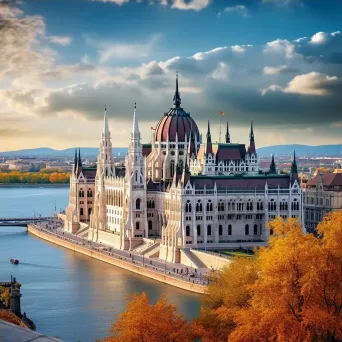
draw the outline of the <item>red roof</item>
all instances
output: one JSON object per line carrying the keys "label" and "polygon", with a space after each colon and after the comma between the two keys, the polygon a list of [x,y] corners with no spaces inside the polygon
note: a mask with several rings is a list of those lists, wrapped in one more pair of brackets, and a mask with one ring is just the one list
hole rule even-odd
{"label": "red roof", "polygon": [[307,186],[313,186],[313,187],[317,186],[318,183],[321,177],[322,177],[323,185],[324,186],[342,186],[342,173],[322,173],[322,176],[319,174],[318,174],[312,179],[307,182]]}

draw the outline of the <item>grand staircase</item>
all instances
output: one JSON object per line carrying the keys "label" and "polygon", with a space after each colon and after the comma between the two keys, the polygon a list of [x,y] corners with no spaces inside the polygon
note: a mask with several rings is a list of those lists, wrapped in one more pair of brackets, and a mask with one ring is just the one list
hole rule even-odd
{"label": "grand staircase", "polygon": [[182,249],[182,250],[186,256],[190,259],[193,264],[193,268],[194,267],[198,269],[205,269],[209,268],[193,253],[189,248],[187,248]]}

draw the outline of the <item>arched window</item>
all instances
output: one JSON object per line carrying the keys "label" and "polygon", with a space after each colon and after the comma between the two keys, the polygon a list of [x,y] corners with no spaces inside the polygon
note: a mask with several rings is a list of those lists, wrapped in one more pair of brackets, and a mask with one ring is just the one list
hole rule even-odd
{"label": "arched window", "polygon": [[152,222],[150,219],[148,222],[148,229],[151,230],[152,230],[152,226],[153,228],[152,223]]}
{"label": "arched window", "polygon": [[232,226],[230,223],[228,226],[228,235],[232,235]]}
{"label": "arched window", "polygon": [[219,235],[222,235],[222,225],[219,225]]}
{"label": "arched window", "polygon": [[273,235],[273,229],[270,229],[270,235]]}
{"label": "arched window", "polygon": [[207,228],[207,235],[210,236],[211,236],[211,225],[208,225]]}
{"label": "arched window", "polygon": [[138,230],[140,229],[140,223],[138,222],[136,222],[136,228],[135,226],[136,230]]}
{"label": "arched window", "polygon": [[190,226],[186,226],[186,236],[189,237],[190,235]]}
{"label": "arched window", "polygon": [[196,204],[196,211],[198,212],[202,212],[203,210],[202,204],[200,200],[198,200],[198,202]]}
{"label": "arched window", "polygon": [[138,179],[138,174],[139,173],[135,172],[135,180],[137,183]]}
{"label": "arched window", "polygon": [[147,208],[151,208],[151,202],[149,199],[147,202]]}
{"label": "arched window", "polygon": [[197,236],[200,236],[201,234],[201,226],[199,225],[197,225]]}
{"label": "arched window", "polygon": [[83,208],[80,208],[80,216],[83,216]]}
{"label": "arched window", "polygon": [[254,226],[254,235],[258,235],[258,227],[256,223]]}
{"label": "arched window", "polygon": [[185,212],[191,212],[192,211],[192,207],[190,201],[188,200],[185,206]]}
{"label": "arched window", "polygon": [[247,223],[245,226],[245,235],[249,235],[249,226]]}
{"label": "arched window", "polygon": [[210,212],[211,210],[212,212],[213,207],[210,199],[207,203],[206,207],[206,211]]}
{"label": "arched window", "polygon": [[172,177],[174,176],[175,168],[175,164],[174,160],[171,160],[170,167],[170,176]]}
{"label": "arched window", "polygon": [[136,201],[136,209],[139,210],[141,209],[141,200],[139,197]]}
{"label": "arched window", "polygon": [[155,203],[153,199],[151,203],[151,208],[155,209],[153,208],[155,208]]}

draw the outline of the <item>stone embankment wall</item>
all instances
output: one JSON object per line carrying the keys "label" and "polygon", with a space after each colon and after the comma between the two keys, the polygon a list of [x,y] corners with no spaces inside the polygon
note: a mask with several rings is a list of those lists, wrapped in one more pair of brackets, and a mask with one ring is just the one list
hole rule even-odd
{"label": "stone embankment wall", "polygon": [[142,265],[133,264],[124,260],[111,257],[95,250],[91,250],[87,248],[69,241],[59,238],[53,235],[40,230],[31,225],[28,225],[28,231],[34,235],[40,238],[50,242],[64,247],[87,256],[91,257],[96,259],[119,267],[133,272],[152,279],[167,284],[189,291],[203,294],[206,290],[206,286],[189,282],[184,280],[175,278],[167,274],[159,273],[142,266]]}
{"label": "stone embankment wall", "polygon": [[211,254],[207,252],[198,251],[198,250],[191,249],[191,252],[195,255],[209,268],[220,269],[228,265],[231,263],[231,259],[227,257],[221,257],[217,255]]}

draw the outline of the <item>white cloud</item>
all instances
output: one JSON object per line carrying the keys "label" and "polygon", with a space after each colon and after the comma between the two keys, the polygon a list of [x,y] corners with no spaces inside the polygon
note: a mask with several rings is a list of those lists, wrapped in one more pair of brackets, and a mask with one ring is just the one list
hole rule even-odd
{"label": "white cloud", "polygon": [[321,73],[315,72],[311,72],[311,73],[299,75],[295,76],[288,84],[284,91],[284,92],[305,95],[310,95],[321,96],[329,94],[329,87],[337,85],[341,85],[341,81],[335,76],[329,76]]}
{"label": "white cloud", "polygon": [[65,36],[48,36],[47,39],[51,42],[55,44],[61,45],[62,46],[66,46],[70,45],[71,41],[72,41],[71,37]]}
{"label": "white cloud", "polygon": [[209,5],[210,1],[211,0],[172,0],[173,4],[172,4],[171,8],[182,10],[193,10],[198,11],[203,9]]}
{"label": "white cloud", "polygon": [[286,58],[293,58],[294,56],[295,50],[295,46],[287,40],[278,39],[267,43],[265,48],[264,51],[266,53],[273,53],[278,54],[285,55]]}
{"label": "white cloud", "polygon": [[92,1],[107,3],[114,3],[118,5],[121,5],[130,1],[131,0],[89,0]]}
{"label": "white cloud", "polygon": [[293,73],[298,71],[298,69],[293,67],[290,67],[286,65],[282,65],[280,66],[275,67],[269,66],[265,66],[263,69],[264,74],[267,75],[276,75],[288,73]]}
{"label": "white cloud", "polygon": [[226,13],[235,13],[241,16],[246,17],[248,16],[248,12],[247,8],[243,5],[235,5],[237,6],[233,6],[224,8],[223,12],[221,12],[218,13],[218,16],[221,16],[224,11]]}

